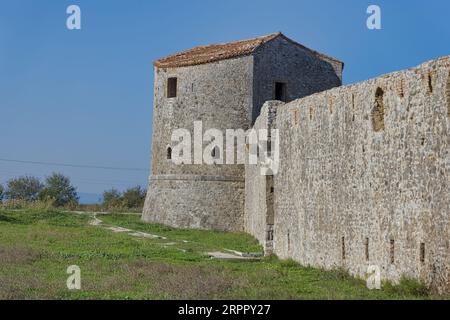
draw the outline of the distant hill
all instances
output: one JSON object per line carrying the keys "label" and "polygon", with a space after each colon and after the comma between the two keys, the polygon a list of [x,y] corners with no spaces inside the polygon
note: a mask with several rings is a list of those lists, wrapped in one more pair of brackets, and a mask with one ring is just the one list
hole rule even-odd
{"label": "distant hill", "polygon": [[89,193],[84,193],[80,192],[78,193],[79,199],[79,203],[82,204],[100,204],[102,201],[102,196],[101,194]]}

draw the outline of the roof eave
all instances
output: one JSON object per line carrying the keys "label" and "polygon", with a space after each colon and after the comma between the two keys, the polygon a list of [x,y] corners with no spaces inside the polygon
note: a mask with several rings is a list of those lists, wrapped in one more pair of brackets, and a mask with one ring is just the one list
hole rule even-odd
{"label": "roof eave", "polygon": [[165,63],[161,61],[177,54],[170,55],[170,56],[153,61],[153,66],[157,68],[162,68],[166,69],[173,68],[177,68],[200,65],[226,60],[248,56],[253,54],[259,49],[268,43],[272,41],[277,38],[281,37],[293,45],[297,46],[313,54],[317,57],[321,59],[328,60],[337,63],[341,64],[342,71],[344,68],[344,62],[309,48],[289,38],[280,32],[277,32],[267,36],[264,36],[268,38],[264,41],[263,41],[249,51],[238,54],[231,54],[228,56],[211,58],[210,60],[196,61],[187,61],[178,63],[176,62],[169,62]]}

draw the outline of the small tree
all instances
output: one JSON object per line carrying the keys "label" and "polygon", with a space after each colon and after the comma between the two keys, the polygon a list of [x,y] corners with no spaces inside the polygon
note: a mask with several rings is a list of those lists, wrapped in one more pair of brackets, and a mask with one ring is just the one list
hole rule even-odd
{"label": "small tree", "polygon": [[0,186],[0,203],[2,203],[4,195],[4,188],[1,184]]}
{"label": "small tree", "polygon": [[40,199],[53,199],[56,206],[60,207],[64,206],[68,204],[78,204],[78,196],[75,187],[71,183],[70,178],[58,173],[53,173],[52,175],[46,178],[46,182],[45,187],[40,194]]}
{"label": "small tree", "polygon": [[141,208],[145,205],[144,204],[146,193],[146,191],[139,186],[135,186],[137,187],[130,188],[125,191],[122,196],[123,197],[124,205],[128,208]]}
{"label": "small tree", "polygon": [[7,183],[7,190],[5,194],[8,199],[17,200],[33,201],[37,200],[43,188],[43,185],[38,178],[30,176],[26,176],[17,178],[10,179]]}
{"label": "small tree", "polygon": [[103,206],[106,208],[118,208],[122,206],[122,201],[121,194],[117,189],[113,188],[112,189],[104,191],[103,194]]}

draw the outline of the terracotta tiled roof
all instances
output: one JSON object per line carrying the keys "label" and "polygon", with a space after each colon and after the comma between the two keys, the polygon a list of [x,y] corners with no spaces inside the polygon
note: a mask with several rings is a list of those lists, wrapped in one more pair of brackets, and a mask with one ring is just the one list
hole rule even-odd
{"label": "terracotta tiled roof", "polygon": [[321,58],[344,64],[342,62],[310,49],[284,36],[281,32],[274,33],[264,36],[251,39],[219,44],[215,44],[198,47],[178,53],[165,57],[154,62],[154,66],[161,68],[171,68],[198,65],[247,55],[252,53],[263,44],[268,42],[278,37],[282,37],[293,44],[311,52]]}

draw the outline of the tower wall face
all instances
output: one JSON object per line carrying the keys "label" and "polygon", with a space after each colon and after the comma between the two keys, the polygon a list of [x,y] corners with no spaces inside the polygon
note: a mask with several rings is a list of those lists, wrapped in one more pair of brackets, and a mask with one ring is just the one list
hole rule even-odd
{"label": "tower wall face", "polygon": [[[273,201],[275,192],[273,182],[273,177],[269,176],[263,175],[261,171],[261,167],[257,165],[250,165],[247,160],[245,170],[245,208],[244,221],[245,231],[253,235],[264,247],[266,255],[272,254],[273,240],[272,234],[274,223]],[[270,130],[275,128],[276,112],[278,108],[284,104],[279,101],[270,101],[265,103],[260,115],[256,120],[253,127],[254,131],[264,129]]]}
{"label": "tower wall face", "polygon": [[[149,187],[143,214],[143,221],[156,222],[178,227],[189,227],[238,231],[244,229],[244,165],[213,165],[185,164],[177,165],[167,158],[167,147],[174,147],[171,137],[174,130],[181,128],[188,129],[194,139],[194,121],[202,121],[203,132],[208,129],[220,129],[224,134],[226,129],[250,129],[264,102],[275,98],[275,82],[282,82],[286,84],[286,99],[290,100],[340,85],[340,63],[333,64],[318,57],[312,53],[282,38],[276,38],[263,45],[250,55],[201,65],[175,68],[155,68],[152,158],[152,173],[149,180]],[[177,78],[177,97],[167,98],[169,78]],[[221,152],[224,160],[228,157],[223,147]],[[210,142],[205,142],[203,150]]]}
{"label": "tower wall face", "polygon": [[[274,233],[273,250],[280,258],[291,258],[303,264],[331,269],[342,267],[354,274],[365,277],[370,265],[379,266],[382,279],[397,281],[403,276],[419,279],[438,292],[450,292],[450,216],[449,168],[450,161],[450,58],[446,57],[415,68],[387,75],[352,86],[336,88],[279,106],[276,112],[276,123],[280,136],[280,160],[278,174],[274,176]],[[246,221],[257,221],[253,224],[246,224],[246,229],[261,240],[266,231],[263,217],[266,199],[259,184],[261,179],[258,169],[246,170]],[[257,120],[258,125],[265,124],[266,105],[262,110],[263,117]]]}
{"label": "tower wall face", "polygon": [[[177,227],[187,227],[239,231],[243,229],[244,183],[244,165],[225,165],[187,164],[177,165],[167,158],[167,147],[177,145],[171,141],[172,132],[176,129],[183,128],[190,131],[192,140],[192,156],[193,158],[194,121],[202,121],[203,133],[209,129],[220,129],[224,134],[226,129],[249,129],[251,124],[253,59],[252,55],[198,66],[164,69],[155,68],[152,158],[152,174],[149,180],[149,186],[143,214],[143,221],[162,223]],[[167,98],[167,78],[177,77],[177,98]],[[222,156],[226,159],[227,153],[221,147]],[[203,151],[210,142],[203,143]]]}
{"label": "tower wall face", "polygon": [[309,51],[293,44],[284,38],[279,37],[271,41],[257,50],[254,54],[254,69],[253,73],[254,77],[253,106],[253,121],[258,117],[262,105],[267,101],[274,100],[274,82],[281,82],[286,84],[286,102],[301,98],[319,92],[333,88],[341,85],[342,73],[342,64],[328,60],[321,59]]}

